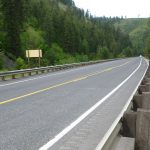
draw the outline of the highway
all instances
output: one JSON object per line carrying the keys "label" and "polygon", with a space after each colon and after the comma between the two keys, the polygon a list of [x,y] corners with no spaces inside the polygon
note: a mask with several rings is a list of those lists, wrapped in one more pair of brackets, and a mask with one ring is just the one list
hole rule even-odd
{"label": "highway", "polygon": [[37,76],[0,82],[0,150],[44,150],[48,149],[53,150],[95,150],[100,141],[103,142],[104,138],[108,132],[108,131],[126,104],[128,99],[132,96],[135,91],[135,89],[141,80],[148,66],[148,64],[143,57],[138,57],[134,58],[131,58],[113,61],[76,68],[46,74]]}

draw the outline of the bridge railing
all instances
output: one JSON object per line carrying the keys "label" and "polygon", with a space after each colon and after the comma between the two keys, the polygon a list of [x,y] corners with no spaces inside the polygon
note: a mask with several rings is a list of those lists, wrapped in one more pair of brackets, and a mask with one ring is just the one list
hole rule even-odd
{"label": "bridge railing", "polygon": [[126,109],[123,109],[107,132],[104,137],[100,142],[95,150],[126,150],[124,149],[133,150],[137,149],[140,150],[149,150],[150,148],[150,65],[148,65],[148,67],[145,72],[138,84],[138,86],[136,87],[134,92],[129,99],[126,100],[127,104],[123,107]]}
{"label": "bridge railing", "polygon": [[87,62],[75,63],[69,64],[59,65],[51,66],[36,68],[28,69],[16,70],[12,71],[0,72],[0,79],[4,81],[8,79],[12,79],[28,76],[34,75],[51,72],[61,70],[72,68],[88,65],[99,63],[110,61],[117,60],[115,59],[106,59],[108,60],[103,60],[91,61]]}

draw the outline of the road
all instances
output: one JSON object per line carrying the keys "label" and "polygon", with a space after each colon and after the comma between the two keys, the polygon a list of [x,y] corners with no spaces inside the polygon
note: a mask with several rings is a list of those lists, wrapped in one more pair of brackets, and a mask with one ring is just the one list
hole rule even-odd
{"label": "road", "polygon": [[147,68],[148,65],[142,56],[134,58],[125,59],[87,66],[77,68],[68,70],[60,71],[42,75],[2,82],[0,82],[0,150],[43,150],[47,149],[54,150],[94,150],[112,125],[114,121],[118,116],[129,98],[133,93],[140,81]]}

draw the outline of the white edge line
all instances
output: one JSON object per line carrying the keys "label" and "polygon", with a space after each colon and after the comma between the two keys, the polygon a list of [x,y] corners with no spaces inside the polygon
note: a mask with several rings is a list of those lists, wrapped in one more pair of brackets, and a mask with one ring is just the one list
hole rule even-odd
{"label": "white edge line", "polygon": [[[102,139],[98,145],[95,150],[101,150],[105,144],[109,137],[112,133],[122,117],[127,109],[136,92],[144,77],[148,68],[149,64],[147,60],[145,60],[147,63],[147,67],[141,79],[133,92],[129,98],[126,104],[123,108],[121,112],[111,126]],[[134,74],[136,72],[135,70]]]}
{"label": "white edge line", "polygon": [[84,119],[90,114],[99,106],[105,101],[114,93],[124,84],[133,76],[140,67],[141,66],[142,58],[141,58],[139,66],[122,82],[114,89],[104,97],[100,100],[93,106],[89,109],[83,114],[79,117],[73,122],[59,133],[52,139],[44,145],[43,146],[38,149],[40,150],[48,150],[50,148],[64,136],[70,131]]}

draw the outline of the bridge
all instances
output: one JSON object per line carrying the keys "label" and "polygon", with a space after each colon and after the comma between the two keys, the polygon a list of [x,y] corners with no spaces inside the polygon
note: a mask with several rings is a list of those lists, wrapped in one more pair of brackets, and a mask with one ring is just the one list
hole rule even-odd
{"label": "bridge", "polygon": [[63,70],[27,77],[12,80],[0,81],[0,150],[48,150],[98,150],[103,149],[110,136],[129,107],[131,101],[143,79],[149,65],[147,59],[141,57],[122,59],[100,63]]}

